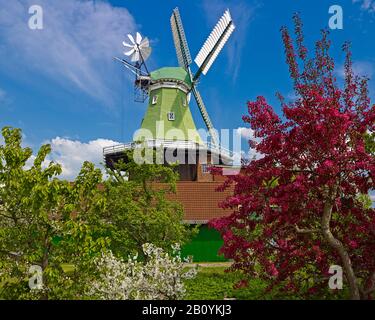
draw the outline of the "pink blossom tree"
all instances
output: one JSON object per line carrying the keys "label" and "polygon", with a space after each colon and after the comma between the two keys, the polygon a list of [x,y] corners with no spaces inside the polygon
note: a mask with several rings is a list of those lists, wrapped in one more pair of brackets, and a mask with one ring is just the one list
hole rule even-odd
{"label": "pink blossom tree", "polygon": [[229,177],[222,187],[234,186],[234,194],[221,205],[234,210],[230,216],[214,220],[210,224],[222,234],[224,244],[221,250],[226,257],[235,260],[231,269],[242,270],[249,278],[258,275],[271,281],[271,287],[278,285],[284,289],[298,292],[322,294],[327,291],[330,265],[339,265],[343,268],[344,282],[348,288],[352,299],[370,299],[375,292],[375,211],[362,201],[361,195],[366,195],[374,187],[375,157],[365,150],[365,134],[374,131],[375,105],[371,106],[368,94],[368,79],[353,74],[350,46],[346,43],[342,48],[346,55],[344,86],[340,88],[334,72],[334,62],[329,53],[330,43],[327,31],[322,31],[322,38],[316,42],[314,57],[310,57],[303,41],[302,23],[299,16],[294,15],[296,41],[294,42],[287,28],[281,28],[286,57],[296,96],[294,102],[287,102],[279,93],[284,119],[280,118],[263,97],[258,97],[256,101],[248,103],[248,115],[242,118],[255,131],[255,138],[261,142],[250,141],[250,145],[263,155],[261,159],[252,161],[245,166],[241,175]]}

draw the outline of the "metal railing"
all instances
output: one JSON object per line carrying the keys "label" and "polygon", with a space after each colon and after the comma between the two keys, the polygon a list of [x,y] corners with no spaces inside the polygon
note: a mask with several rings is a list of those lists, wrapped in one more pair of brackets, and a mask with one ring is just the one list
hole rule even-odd
{"label": "metal railing", "polygon": [[158,148],[163,147],[163,148],[186,149],[193,149],[205,151],[205,150],[225,156],[229,158],[233,158],[233,152],[230,150],[214,144],[210,143],[203,144],[196,143],[192,141],[178,140],[146,140],[145,142],[139,143],[132,142],[128,143],[115,145],[106,147],[103,148],[103,155],[105,156],[110,154],[114,154],[123,152],[127,150],[133,149],[138,147],[143,148]]}

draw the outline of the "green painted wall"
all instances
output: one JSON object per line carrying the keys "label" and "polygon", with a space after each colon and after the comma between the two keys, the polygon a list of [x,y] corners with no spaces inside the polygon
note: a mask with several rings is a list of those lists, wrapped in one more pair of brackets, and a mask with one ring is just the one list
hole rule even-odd
{"label": "green painted wall", "polygon": [[[146,129],[151,132],[152,137],[146,137],[146,139],[156,139],[160,140],[167,139],[185,140],[196,142],[202,144],[203,142],[198,132],[189,107],[187,99],[187,94],[183,91],[177,88],[166,87],[162,87],[157,89],[152,89],[149,94],[149,103],[141,125],[141,129]],[[184,86],[191,87],[190,75],[182,68],[165,67],[157,70],[151,73],[151,77],[155,85],[165,82],[174,82],[177,84],[185,83]],[[141,131],[134,138],[134,140],[142,140],[142,136],[148,134]],[[157,121],[164,121],[164,126],[162,130],[157,129]],[[175,116],[175,120],[169,120],[167,114],[173,112]],[[170,129],[179,129],[180,135],[174,136],[177,132]],[[154,97],[158,97],[154,105],[153,102]]]}
{"label": "green painted wall", "polygon": [[[195,126],[189,106],[187,102],[187,95],[181,90],[174,88],[160,88],[152,91],[150,94],[148,107],[141,125],[141,129],[148,129],[152,134],[152,139],[168,139],[172,140],[177,132],[169,131],[172,129],[179,129],[180,132],[175,139],[180,140],[187,140],[202,143],[202,141]],[[175,116],[175,120],[168,120],[168,112],[173,112]],[[164,121],[164,126],[157,130],[158,121]],[[153,97],[157,96],[157,103],[152,105]],[[142,140],[139,138],[135,137],[135,140]]]}
{"label": "green painted wall", "polygon": [[216,230],[209,228],[205,225],[200,227],[199,232],[195,238],[189,243],[183,246],[181,251],[182,257],[193,256],[193,262],[219,262],[228,261],[223,256],[218,254],[219,250],[223,244],[223,241],[220,235]]}

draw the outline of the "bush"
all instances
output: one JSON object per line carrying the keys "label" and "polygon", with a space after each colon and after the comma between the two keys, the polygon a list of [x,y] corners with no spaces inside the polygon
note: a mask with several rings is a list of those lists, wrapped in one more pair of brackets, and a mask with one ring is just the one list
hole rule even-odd
{"label": "bush", "polygon": [[185,289],[182,280],[192,278],[196,275],[195,268],[185,271],[183,267],[183,262],[180,257],[180,250],[178,245],[173,248],[174,255],[172,256],[151,244],[143,244],[144,257],[146,258],[145,262],[139,262],[137,256],[129,257],[127,262],[117,258],[110,252],[104,254],[101,258],[96,261],[97,266],[98,276],[92,281],[92,285],[89,291],[89,296],[100,299],[143,300],[169,300],[182,298],[185,294]]}

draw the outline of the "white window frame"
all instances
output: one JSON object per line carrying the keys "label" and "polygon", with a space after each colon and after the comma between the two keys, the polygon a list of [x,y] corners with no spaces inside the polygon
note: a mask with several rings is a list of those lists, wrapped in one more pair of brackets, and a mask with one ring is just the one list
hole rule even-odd
{"label": "white window frame", "polygon": [[168,120],[171,121],[175,121],[175,113],[173,112],[168,112],[167,115]]}
{"label": "white window frame", "polygon": [[158,95],[154,95],[152,98],[152,105],[158,104],[157,103],[158,99]]}

